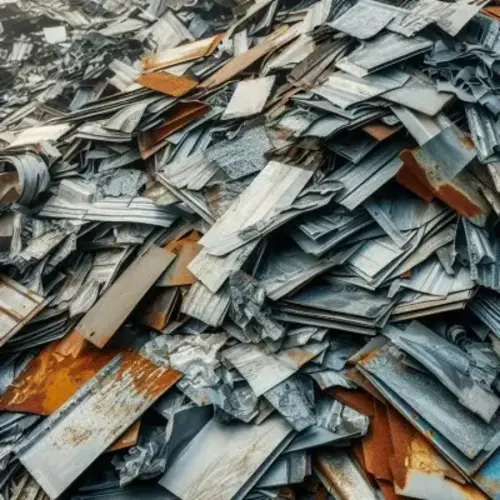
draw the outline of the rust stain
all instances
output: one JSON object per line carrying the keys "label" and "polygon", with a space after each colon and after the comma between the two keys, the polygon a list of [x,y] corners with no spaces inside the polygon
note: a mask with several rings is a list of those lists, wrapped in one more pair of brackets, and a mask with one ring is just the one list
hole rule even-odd
{"label": "rust stain", "polygon": [[491,5],[482,9],[481,12],[483,14],[498,20],[500,20],[500,6],[497,6]]}
{"label": "rust stain", "polygon": [[375,398],[374,403],[375,414],[371,421],[371,428],[373,428],[373,451],[371,467],[366,466],[374,475],[378,479],[392,481],[393,477],[389,462],[393,452],[391,440],[389,439],[390,433],[390,429],[386,406]]}
{"label": "rust stain", "polygon": [[451,207],[458,213],[464,216],[471,217],[483,214],[482,208],[477,205],[463,192],[451,184],[443,184],[436,189],[436,194],[440,199]]}
{"label": "rust stain", "polygon": [[107,452],[116,451],[131,447],[137,443],[140,429],[141,425],[141,421],[139,420],[133,424],[106,450]]}
{"label": "rust stain", "polygon": [[198,83],[197,81],[182,76],[178,76],[164,72],[155,72],[142,75],[135,80],[135,82],[143,86],[174,97],[180,97],[186,94],[196,87]]}
{"label": "rust stain", "polygon": [[126,376],[134,387],[137,393],[143,395],[148,399],[154,399],[158,397],[181,378],[181,373],[163,366],[159,366],[136,352],[130,351],[126,351],[121,354],[121,362],[115,376],[116,380],[120,381]]}
{"label": "rust stain", "polygon": [[144,301],[147,306],[142,317],[142,322],[147,325],[156,330],[162,331],[168,324],[170,320],[177,317],[180,305],[181,295],[178,288],[171,288],[155,287],[146,297]]}
{"label": "rust stain", "polygon": [[364,132],[365,132],[378,141],[382,141],[394,135],[397,131],[401,129],[401,126],[389,126],[382,123],[376,121],[361,127]]}
{"label": "rust stain", "polygon": [[483,488],[489,493],[491,497],[496,498],[500,493],[500,484],[498,481],[490,479],[484,476],[479,473],[475,474],[475,480],[482,485]]}
{"label": "rust stain", "polygon": [[296,366],[300,367],[312,359],[313,355],[310,352],[298,350],[287,350],[286,352],[286,356],[292,360]]}
{"label": "rust stain", "polygon": [[381,490],[385,500],[397,500],[405,498],[405,497],[399,495],[395,492],[393,484],[389,482],[381,480],[377,480],[377,483],[380,489]]}
{"label": "rust stain", "polygon": [[393,451],[390,460],[390,464],[394,482],[399,488],[403,489],[406,485],[407,473],[407,458],[409,453],[410,447],[415,431],[411,425],[394,409],[388,407],[388,418],[390,431],[389,435],[391,442]]}
{"label": "rust stain", "polygon": [[147,159],[158,150],[164,140],[169,136],[178,131],[193,121],[203,116],[209,111],[210,107],[205,103],[198,101],[183,101],[175,105],[170,112],[167,121],[158,128],[151,131],[144,132],[139,135],[138,142],[142,158]]}
{"label": "rust stain", "polygon": [[201,250],[201,245],[197,244],[200,238],[199,232],[194,231],[185,238],[169,243],[166,248],[177,256],[173,263],[168,267],[161,279],[161,286],[179,286],[192,285],[197,281],[195,276],[189,271],[187,267],[190,263],[198,254]]}
{"label": "rust stain", "polygon": [[335,388],[327,389],[325,392],[345,404],[353,408],[357,411],[369,417],[373,417],[374,415],[373,397],[363,390],[359,389],[348,389],[337,387]]}
{"label": "rust stain", "polygon": [[[483,209],[452,181],[439,180],[439,170],[437,165],[430,165],[426,168],[423,164],[424,159],[421,154],[419,149],[411,151],[407,150],[402,151],[399,156],[404,163],[403,167],[399,171],[396,177],[397,181],[408,189],[427,201],[431,201],[434,196],[436,196],[459,214],[468,217],[472,217],[483,214]],[[474,147],[469,138],[464,136],[459,139],[464,147],[470,148]],[[427,172],[432,176],[433,181],[428,177]],[[436,179],[433,178],[437,175]]]}
{"label": "rust stain", "polygon": [[68,356],[77,357],[81,354],[87,349],[89,349],[93,346],[90,342],[77,331],[73,331],[59,342],[56,346],[55,353],[63,357]]}
{"label": "rust stain", "polygon": [[99,349],[91,346],[77,357],[69,356],[61,356],[58,351],[59,343],[52,343],[32,360],[0,399],[0,409],[6,411],[31,413],[46,416],[52,414],[71,397],[118,353],[118,349]]}
{"label": "rust stain", "polygon": [[418,168],[413,166],[417,163],[410,151],[405,150],[400,153],[399,157],[404,163],[402,168],[400,168],[396,175],[397,182],[421,198],[428,202],[432,201],[435,197],[432,188],[428,182],[422,180],[421,176],[417,176],[414,172],[414,168],[418,170]]}

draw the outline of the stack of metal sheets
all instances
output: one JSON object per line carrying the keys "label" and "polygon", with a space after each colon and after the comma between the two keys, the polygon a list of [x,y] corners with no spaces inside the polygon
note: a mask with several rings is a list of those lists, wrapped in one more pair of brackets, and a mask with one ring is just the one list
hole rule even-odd
{"label": "stack of metal sheets", "polygon": [[481,0],[146,0],[66,1],[0,0],[0,498],[16,500],[255,500],[500,499],[500,47],[500,2]]}

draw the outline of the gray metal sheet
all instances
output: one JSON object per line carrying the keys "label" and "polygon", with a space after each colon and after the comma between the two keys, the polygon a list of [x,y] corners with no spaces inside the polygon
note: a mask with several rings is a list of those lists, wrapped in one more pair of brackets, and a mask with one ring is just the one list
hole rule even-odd
{"label": "gray metal sheet", "polygon": [[159,483],[182,500],[211,500],[215,498],[222,500],[232,500],[241,499],[258,480],[293,436],[291,427],[280,416],[271,416],[258,426],[250,424],[236,423],[230,426],[213,421],[209,422],[196,436],[181,455],[171,466]]}
{"label": "gray metal sheet", "polygon": [[431,49],[433,42],[425,38],[418,36],[407,38],[401,35],[394,33],[383,33],[374,39],[358,48],[348,56],[336,63],[336,66],[346,72],[358,76],[363,76],[399,62],[413,56]]}

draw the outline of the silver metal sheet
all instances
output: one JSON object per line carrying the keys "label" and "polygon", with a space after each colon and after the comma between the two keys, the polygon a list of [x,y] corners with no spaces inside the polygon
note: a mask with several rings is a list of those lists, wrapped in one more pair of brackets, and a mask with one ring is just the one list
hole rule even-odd
{"label": "silver metal sheet", "polygon": [[271,92],[275,80],[275,76],[268,76],[239,82],[231,99],[221,118],[222,120],[226,120],[251,116],[257,114],[262,111]]}
{"label": "silver metal sheet", "polygon": [[336,63],[337,67],[346,72],[360,77],[379,70],[413,56],[431,49],[433,42],[425,38],[418,36],[407,38],[401,35],[394,33],[383,33],[374,39],[358,48],[348,56]]}
{"label": "silver metal sheet", "polygon": [[373,37],[383,30],[396,17],[401,17],[405,15],[406,11],[385,3],[378,2],[371,0],[360,0],[346,12],[329,24],[333,28],[356,38],[363,40],[368,39]]}
{"label": "silver metal sheet", "polygon": [[232,425],[221,424],[212,420],[198,433],[185,450],[171,466],[159,483],[182,500],[212,500],[216,498],[223,500],[231,500],[242,499],[287,444],[293,435],[291,427],[280,416],[271,416],[259,425],[236,423]]}

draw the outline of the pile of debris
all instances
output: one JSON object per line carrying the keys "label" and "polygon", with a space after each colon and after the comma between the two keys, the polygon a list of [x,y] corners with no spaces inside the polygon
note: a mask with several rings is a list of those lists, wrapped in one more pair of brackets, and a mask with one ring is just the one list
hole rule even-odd
{"label": "pile of debris", "polygon": [[486,0],[246,0],[115,0],[78,2],[11,0],[0,2],[1,76],[0,91],[0,499],[210,500],[366,500],[407,498],[465,500],[500,499],[500,116],[500,6]]}

